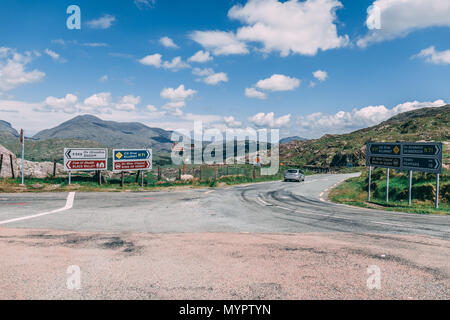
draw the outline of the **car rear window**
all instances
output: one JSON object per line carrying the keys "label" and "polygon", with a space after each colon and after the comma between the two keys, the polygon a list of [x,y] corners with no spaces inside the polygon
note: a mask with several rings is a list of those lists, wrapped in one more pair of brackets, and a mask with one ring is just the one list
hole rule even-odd
{"label": "car rear window", "polygon": [[288,170],[288,173],[298,173],[298,170]]}

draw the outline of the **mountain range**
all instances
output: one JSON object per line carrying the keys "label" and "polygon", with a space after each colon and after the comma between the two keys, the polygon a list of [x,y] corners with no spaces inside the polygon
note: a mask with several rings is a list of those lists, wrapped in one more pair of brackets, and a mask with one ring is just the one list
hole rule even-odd
{"label": "mountain range", "polygon": [[289,143],[280,145],[280,161],[292,166],[335,167],[342,167],[350,163],[355,166],[365,166],[365,146],[367,142],[416,142],[420,141],[435,142],[444,142],[444,164],[449,167],[450,155],[449,145],[450,137],[450,105],[440,107],[419,109],[403,113],[393,117],[377,125],[350,133],[337,135],[326,135],[318,139],[303,141],[293,141]]}
{"label": "mountain range", "polygon": [[[365,164],[365,143],[372,141],[442,141],[447,146],[450,139],[450,105],[437,108],[424,108],[400,114],[375,126],[340,135],[326,135],[318,139],[306,140],[296,136],[280,140],[280,158],[282,162],[294,166],[339,167],[345,166],[349,163],[359,166]],[[170,158],[169,153],[173,144],[171,137],[172,132],[157,128],[152,128],[140,123],[125,123],[110,121],[106,121],[91,115],[85,115],[76,117],[53,128],[41,131],[31,138],[26,139],[26,159],[35,161],[62,160],[63,147],[79,147],[137,148],[148,147],[153,149],[155,162],[159,164],[170,164]],[[16,154],[20,155],[20,146],[18,142],[18,133],[8,122],[0,120],[0,143]],[[446,165],[450,157],[448,146],[444,155]]]}

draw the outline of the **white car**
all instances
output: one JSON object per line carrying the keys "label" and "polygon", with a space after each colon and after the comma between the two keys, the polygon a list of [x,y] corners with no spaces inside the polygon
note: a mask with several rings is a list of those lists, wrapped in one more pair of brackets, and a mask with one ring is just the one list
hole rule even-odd
{"label": "white car", "polygon": [[284,180],[285,182],[290,181],[295,181],[300,182],[305,181],[305,177],[303,173],[300,170],[296,169],[290,169],[285,172]]}

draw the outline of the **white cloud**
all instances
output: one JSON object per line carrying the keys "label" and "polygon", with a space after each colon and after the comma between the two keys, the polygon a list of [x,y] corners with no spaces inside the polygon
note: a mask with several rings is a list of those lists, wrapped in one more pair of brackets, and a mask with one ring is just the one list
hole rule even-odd
{"label": "white cloud", "polygon": [[128,111],[128,112],[137,110],[136,109],[136,105],[138,105],[141,101],[141,97],[136,97],[132,95],[129,95],[122,97],[119,102],[115,105],[116,110]]}
{"label": "white cloud", "polygon": [[249,53],[245,43],[238,40],[233,32],[215,31],[196,31],[190,34],[191,39],[203,46],[206,49],[213,52],[216,55],[246,54]]}
{"label": "white cloud", "polygon": [[139,60],[140,63],[148,66],[152,66],[158,68],[160,68],[162,63],[162,55],[160,54],[155,54],[151,55],[148,55],[145,57]]}
{"label": "white cloud", "polygon": [[152,66],[156,68],[160,68],[162,67],[165,69],[170,70],[175,72],[181,70],[181,69],[185,69],[190,67],[190,65],[182,61],[181,57],[176,57],[171,60],[173,61],[163,61],[162,59],[162,55],[160,54],[152,54],[154,55],[149,55],[139,60],[140,63],[148,66]]}
{"label": "white cloud", "polygon": [[104,14],[103,16],[97,19],[91,20],[87,22],[87,24],[90,28],[97,29],[107,29],[111,27],[113,23],[116,19],[115,16],[107,14]]}
{"label": "white cloud", "polygon": [[178,47],[171,38],[170,38],[166,36],[161,38],[160,38],[159,42],[164,46],[168,48],[178,48]]}
{"label": "white cloud", "polygon": [[440,51],[436,51],[435,47],[431,45],[431,47],[424,49],[418,54],[414,57],[426,58],[425,59],[428,63],[437,64],[447,65],[450,64],[450,50]]}
{"label": "white cloud", "polygon": [[45,51],[44,52],[52,58],[52,59],[57,60],[60,58],[60,55],[57,53],[49,49],[45,49]]}
{"label": "white cloud", "polygon": [[214,70],[211,68],[207,68],[203,69],[199,68],[194,68],[192,71],[193,74],[198,76],[203,77],[208,76],[214,74]]}
{"label": "white cloud", "polygon": [[0,47],[0,90],[5,91],[11,90],[20,86],[27,84],[41,81],[45,77],[45,73],[38,70],[26,71],[26,65],[30,63],[32,59],[31,53],[27,53],[24,55],[18,53],[12,49],[4,47]]}
{"label": "white cloud", "polygon": [[318,70],[314,72],[313,73],[314,78],[315,78],[320,81],[323,82],[328,78],[328,73],[324,71],[320,70]]}
{"label": "white cloud", "polygon": [[277,118],[275,118],[274,112],[271,112],[266,114],[264,113],[259,113],[248,119],[248,121],[259,127],[265,127],[276,128],[285,127],[289,125],[291,116],[290,114]]}
{"label": "white cloud", "polygon": [[440,107],[446,104],[443,100],[437,100],[433,102],[420,102],[416,101],[403,103],[398,105],[391,109],[389,109],[383,105],[375,106],[370,106],[359,109],[355,109],[350,112],[342,111],[335,114],[324,114],[319,112],[297,118],[297,123],[298,133],[307,138],[318,137],[324,134],[335,134],[349,132],[363,128],[376,125],[398,114],[418,109],[430,107]]}
{"label": "white cloud", "polygon": [[270,78],[258,81],[256,87],[263,90],[270,91],[290,91],[295,89],[300,86],[301,80],[287,76],[279,74],[273,74]]}
{"label": "white cloud", "polygon": [[173,102],[177,102],[184,101],[189,98],[193,97],[197,92],[195,90],[189,89],[186,90],[184,85],[180,85],[177,89],[171,88],[166,88],[162,90],[160,94],[162,98],[169,100]]}
{"label": "white cloud", "polygon": [[240,127],[242,126],[242,122],[235,120],[236,119],[232,116],[228,116],[230,117],[224,117],[223,119],[226,125],[229,127],[235,128]]}
{"label": "white cloud", "polygon": [[68,94],[62,98],[58,98],[51,96],[46,98],[42,105],[36,107],[36,111],[45,112],[57,112],[61,111],[69,114],[77,112],[76,105],[78,98],[75,94]]}
{"label": "white cloud", "polygon": [[309,86],[310,88],[314,88],[316,85],[317,84],[313,81],[310,81]]}
{"label": "white cloud", "polygon": [[367,34],[358,40],[357,44],[361,47],[365,47],[372,43],[380,42],[406,36],[415,30],[438,26],[450,26],[450,1],[446,0],[376,0],[368,11],[366,24],[370,26],[370,22],[375,20],[378,13],[380,18],[380,29],[369,30]]}
{"label": "white cloud", "polygon": [[162,66],[164,68],[175,72],[181,70],[181,69],[185,69],[190,67],[189,64],[186,63],[182,61],[181,57],[174,57],[171,62],[165,61]]}
{"label": "white cloud", "polygon": [[202,78],[197,79],[197,81],[201,81],[209,85],[216,85],[220,83],[221,82],[228,82],[228,78],[227,74],[222,72],[218,73],[214,73],[216,72],[211,68],[203,68],[205,69],[198,68],[194,68],[191,73]]}
{"label": "white cloud", "polygon": [[98,80],[103,83],[104,82],[108,81],[109,78],[108,75],[104,75]]}
{"label": "white cloud", "polygon": [[205,63],[209,61],[213,60],[213,59],[208,51],[206,51],[200,50],[188,59],[189,62],[201,63]]}
{"label": "white cloud", "polygon": [[220,83],[221,82],[228,82],[228,77],[226,73],[220,72],[221,73],[216,73],[206,77],[206,78],[203,79],[203,83],[204,82],[209,85],[216,85]]}
{"label": "white cloud", "polygon": [[229,18],[238,20],[247,25],[238,29],[236,39],[242,41],[258,42],[263,45],[262,51],[267,52],[279,51],[282,57],[290,54],[315,55],[320,50],[324,51],[342,47],[347,45],[349,41],[347,35],[343,36],[338,35],[335,23],[336,18],[335,11],[343,6],[338,0],[308,0],[304,1],[292,0],[282,2],[275,0],[250,0],[243,6],[239,4],[232,7],[228,14]]}
{"label": "white cloud", "polygon": [[111,93],[107,92],[103,92],[101,93],[95,94],[89,97],[84,100],[84,104],[89,107],[97,108],[98,107],[106,107],[110,105],[111,101]]}
{"label": "white cloud", "polygon": [[156,112],[157,110],[157,108],[153,105],[147,105],[146,108],[147,111],[152,112]]}
{"label": "white cloud", "polygon": [[249,98],[253,98],[260,99],[262,100],[267,99],[267,95],[263,92],[259,91],[254,88],[246,88],[245,91],[245,96]]}
{"label": "white cloud", "polygon": [[155,0],[134,0],[134,4],[136,5],[139,10],[150,9],[148,8],[153,8],[155,3]]}

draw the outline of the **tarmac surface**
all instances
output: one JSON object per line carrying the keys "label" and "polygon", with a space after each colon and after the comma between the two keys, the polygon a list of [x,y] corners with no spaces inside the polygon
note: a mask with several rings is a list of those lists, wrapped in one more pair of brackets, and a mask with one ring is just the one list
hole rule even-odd
{"label": "tarmac surface", "polygon": [[[308,177],[304,183],[274,182],[224,188],[132,193],[72,193],[0,194],[0,299],[279,299],[450,299],[450,217],[390,212],[357,208],[329,203],[326,199],[327,192],[335,185],[354,175],[317,175]],[[81,289],[75,290],[66,284],[70,276],[66,269],[77,265],[81,271]],[[374,265],[380,272],[380,288],[369,288],[368,283]]]}

